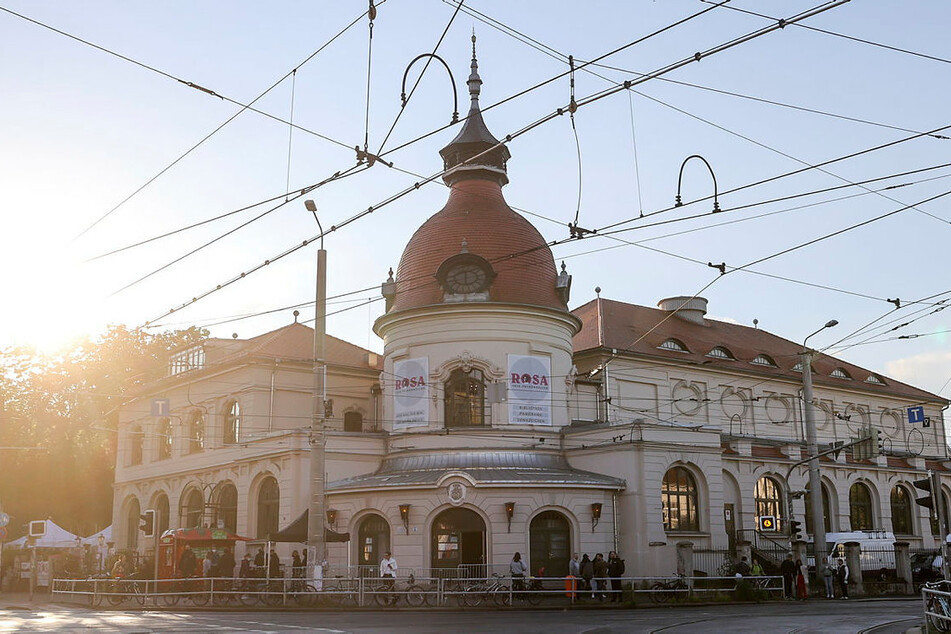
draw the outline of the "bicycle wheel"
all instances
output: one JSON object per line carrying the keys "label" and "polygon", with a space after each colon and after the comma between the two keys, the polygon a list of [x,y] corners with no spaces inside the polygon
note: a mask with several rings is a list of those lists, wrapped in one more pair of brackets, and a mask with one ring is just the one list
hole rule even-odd
{"label": "bicycle wheel", "polygon": [[493,602],[496,606],[503,607],[511,606],[512,600],[512,595],[508,586],[501,584],[492,589],[491,593]]}
{"label": "bicycle wheel", "polygon": [[134,598],[138,605],[142,606],[145,604],[147,596],[144,588],[140,587],[138,583],[133,586]]}
{"label": "bicycle wheel", "polygon": [[525,594],[525,599],[532,605],[539,605],[542,601],[544,597],[543,587],[540,582],[534,582],[530,585],[529,589]]}
{"label": "bicycle wheel", "polygon": [[239,603],[245,607],[250,607],[255,605],[258,601],[258,595],[256,589],[250,584],[245,584],[245,585],[236,596]]}
{"label": "bicycle wheel", "polygon": [[672,598],[672,593],[666,584],[658,582],[651,586],[650,599],[654,602],[660,604],[667,604]]}
{"label": "bicycle wheel", "polygon": [[107,598],[108,603],[112,606],[117,606],[122,604],[126,598],[124,594],[122,594],[123,590],[117,583],[110,586],[107,590],[108,593]]}
{"label": "bicycle wheel", "polygon": [[270,607],[275,607],[281,605],[283,602],[284,598],[282,593],[283,589],[281,582],[271,582],[267,587],[267,591],[261,595],[261,599],[264,604]]}
{"label": "bicycle wheel", "polygon": [[462,596],[464,604],[469,607],[478,607],[483,601],[487,592],[486,585],[479,583],[465,587]]}
{"label": "bicycle wheel", "polygon": [[316,588],[312,585],[308,584],[303,588],[298,589],[294,594],[293,598],[296,604],[303,607],[313,607],[317,602],[318,595]]}
{"label": "bicycle wheel", "polygon": [[198,591],[188,595],[193,605],[200,607],[205,605],[209,602],[210,598],[210,593],[203,591]]}
{"label": "bicycle wheel", "polygon": [[393,598],[389,592],[387,592],[387,587],[383,585],[369,585],[367,591],[372,593],[376,604],[382,607],[386,607],[391,605],[395,605]]}
{"label": "bicycle wheel", "polygon": [[426,592],[420,585],[411,585],[406,590],[405,598],[408,605],[415,607],[421,607],[426,601]]}
{"label": "bicycle wheel", "polygon": [[[947,632],[951,631],[951,622],[944,618],[928,614],[927,619],[929,627],[939,632]],[[943,615],[948,615],[944,603],[940,598],[932,596],[927,603],[927,612]]]}

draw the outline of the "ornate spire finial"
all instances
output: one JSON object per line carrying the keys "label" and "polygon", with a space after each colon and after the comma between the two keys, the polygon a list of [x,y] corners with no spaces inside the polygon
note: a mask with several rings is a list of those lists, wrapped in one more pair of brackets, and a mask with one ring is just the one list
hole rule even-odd
{"label": "ornate spire finial", "polygon": [[471,72],[467,82],[469,88],[470,96],[472,103],[472,108],[478,109],[478,100],[481,90],[482,81],[478,72],[478,64],[476,54],[476,36],[473,27],[473,33],[471,38],[472,42]]}

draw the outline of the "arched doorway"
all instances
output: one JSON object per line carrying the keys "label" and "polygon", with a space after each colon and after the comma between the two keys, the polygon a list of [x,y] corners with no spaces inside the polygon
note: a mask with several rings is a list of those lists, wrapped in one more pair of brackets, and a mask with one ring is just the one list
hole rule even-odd
{"label": "arched doorway", "polygon": [[463,508],[450,508],[437,515],[432,524],[431,568],[454,568],[458,566],[467,566],[469,573],[480,576],[484,573],[486,528],[483,519],[474,511]]}
{"label": "arched doorway", "polygon": [[192,488],[181,500],[179,514],[180,514],[179,527],[184,528],[194,528],[202,526],[204,503],[202,492],[198,489]]}
{"label": "arched doorway", "polygon": [[569,574],[568,564],[570,556],[570,526],[568,520],[563,514],[556,511],[545,511],[533,518],[530,527],[530,557],[531,573],[535,574],[544,567],[544,576],[564,577]]}
{"label": "arched doorway", "polygon": [[390,550],[390,528],[386,519],[377,514],[369,514],[361,520],[358,531],[357,555],[361,573],[371,576],[377,576],[373,574],[383,557],[384,553]]}

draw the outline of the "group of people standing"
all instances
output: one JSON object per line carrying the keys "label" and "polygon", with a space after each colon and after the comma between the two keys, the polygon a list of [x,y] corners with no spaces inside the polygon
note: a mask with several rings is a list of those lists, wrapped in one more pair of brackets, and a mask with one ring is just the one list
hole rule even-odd
{"label": "group of people standing", "polygon": [[[780,572],[784,581],[784,597],[788,600],[805,600],[809,597],[808,584],[809,575],[808,566],[800,560],[793,561],[793,557],[790,553],[780,566]],[[839,585],[839,597],[843,599],[849,599],[848,589],[850,573],[849,568],[844,558],[839,558],[833,566],[828,557],[823,557],[821,565],[817,568],[817,576],[823,580],[825,594],[825,598],[831,599],[835,598],[835,585]]]}
{"label": "group of people standing", "polygon": [[[586,552],[579,560],[579,553],[574,553],[569,563],[569,576],[574,579],[569,579],[569,592],[573,598],[583,599],[590,593],[590,598],[604,601],[608,597],[610,602],[622,602],[622,580],[625,570],[625,564],[615,551],[611,551],[606,561],[601,553],[597,553],[592,560]],[[611,588],[609,594],[607,582],[610,578]],[[580,583],[576,579],[580,579]]]}

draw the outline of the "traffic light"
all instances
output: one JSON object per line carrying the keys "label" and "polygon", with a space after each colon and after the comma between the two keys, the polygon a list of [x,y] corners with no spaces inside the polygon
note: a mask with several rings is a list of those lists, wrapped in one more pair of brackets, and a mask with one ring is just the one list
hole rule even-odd
{"label": "traffic light", "polygon": [[916,498],[916,504],[930,509],[934,511],[936,510],[935,499],[935,489],[933,486],[933,473],[929,472],[928,476],[924,479],[913,481],[913,485],[920,490],[928,493],[922,497]]}
{"label": "traffic light", "polygon": [[877,428],[869,426],[867,429],[866,435],[868,439],[866,445],[869,458],[875,458],[879,456],[882,451],[882,444],[884,439],[880,437],[880,432]]}
{"label": "traffic light", "polygon": [[802,523],[796,520],[792,520],[789,522],[790,532],[790,536],[794,539],[798,540],[802,539]]}
{"label": "traffic light", "polygon": [[156,511],[152,509],[148,509],[139,517],[142,522],[139,528],[146,537],[153,537],[155,528],[155,519]]}

